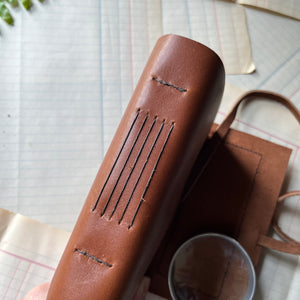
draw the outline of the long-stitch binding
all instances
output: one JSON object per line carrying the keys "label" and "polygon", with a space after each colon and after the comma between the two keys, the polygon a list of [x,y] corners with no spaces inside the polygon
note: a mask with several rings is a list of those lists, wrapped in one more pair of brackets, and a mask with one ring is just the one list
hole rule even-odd
{"label": "long-stitch binding", "polygon": [[105,187],[114,169],[117,162],[124,147],[126,143],[134,125],[139,115],[140,111],[140,109],[138,109],[137,112],[135,119],[133,121],[125,139],[118,154],[116,159],[112,167],[100,192],[98,197],[92,210],[93,211],[95,210],[101,197]]}
{"label": "long-stitch binding", "polygon": [[128,228],[129,229],[132,227],[135,219],[142,203],[144,200],[145,202],[144,197],[148,189],[153,176],[158,164],[162,154],[165,148],[170,136],[172,132],[174,127],[174,123],[172,123],[172,125],[167,136],[165,141],[160,152],[157,160],[154,166],[149,178],[146,186],[143,193],[137,208],[135,212],[131,222]]}

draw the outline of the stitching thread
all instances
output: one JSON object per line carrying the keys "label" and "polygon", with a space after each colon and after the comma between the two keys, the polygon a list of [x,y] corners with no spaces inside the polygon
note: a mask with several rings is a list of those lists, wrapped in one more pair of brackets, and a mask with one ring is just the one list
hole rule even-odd
{"label": "stitching thread", "polygon": [[119,158],[124,147],[133,128],[133,127],[137,120],[140,113],[140,109],[138,109],[135,118],[132,123],[130,128],[125,139],[119,152],[115,161],[103,186],[96,201],[94,206],[92,210],[93,211],[96,209],[103,192],[113,171]]}
{"label": "stitching thread", "polygon": [[137,142],[142,131],[149,116],[149,114],[148,112],[144,120],[134,141],[129,153],[123,166],[121,170],[113,188],[108,199],[102,212],[101,215],[102,216],[104,215],[109,204],[111,200],[113,194],[117,186],[125,168],[130,157]]}
{"label": "stitching thread", "polygon": [[110,268],[112,267],[112,265],[94,256],[87,253],[86,251],[80,250],[76,248],[74,251],[75,252],[77,252],[87,257],[92,259],[93,260]]}
{"label": "stitching thread", "polygon": [[[248,198],[243,201],[244,207],[241,219],[237,227],[237,233],[236,231],[237,236],[240,234],[241,228],[244,221],[249,204],[249,201],[251,198],[258,173],[261,163],[263,159],[263,154],[254,151],[235,144],[227,142],[224,143],[226,144],[248,152],[258,155],[260,158],[258,163],[256,167],[255,173],[252,179],[251,184],[250,190],[248,196]],[[256,243],[255,246],[253,247],[256,247]]]}
{"label": "stitching thread", "polygon": [[261,157],[263,156],[261,153],[257,152],[254,151],[238,145],[228,142],[225,141],[224,144],[225,144],[236,147],[236,148],[250,152],[257,155]]}
{"label": "stitching thread", "polygon": [[113,209],[111,213],[110,218],[111,219],[118,206],[118,205],[125,190],[133,172],[139,159],[147,141],[157,120],[157,116],[156,116],[153,121],[149,130],[140,148],[139,152],[136,157],[134,162],[130,170],[130,171],[129,175],[128,175],[125,183],[122,188],[121,192]]}
{"label": "stitching thread", "polygon": [[130,224],[128,227],[129,230],[133,225],[135,219],[137,215],[141,205],[145,200],[144,197],[149,187],[151,181],[156,170],[158,164],[163,153],[170,136],[174,128],[175,124],[173,122],[172,125],[169,131],[164,143],[160,152],[157,160],[153,168],[147,183],[138,205],[132,219]]}
{"label": "stitching thread", "polygon": [[125,207],[121,217],[119,221],[119,225],[121,223],[125,214],[130,203],[134,193],[140,180],[143,173],[151,155],[156,144],[163,129],[165,124],[165,120],[164,120],[160,127],[160,128],[158,132],[146,159],[142,168],[135,184],[132,191],[130,196]]}
{"label": "stitching thread", "polygon": [[187,92],[187,89],[180,87],[174,85],[165,81],[159,79],[155,77],[152,77],[152,81],[153,80],[161,84],[166,86],[171,87],[181,92]]}

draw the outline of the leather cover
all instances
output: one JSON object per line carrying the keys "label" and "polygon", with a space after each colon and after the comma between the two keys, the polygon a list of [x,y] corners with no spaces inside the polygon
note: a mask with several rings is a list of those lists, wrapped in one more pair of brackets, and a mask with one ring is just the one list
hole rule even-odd
{"label": "leather cover", "polygon": [[96,299],[107,300],[131,299],[170,224],[175,212],[187,178],[210,129],[222,96],[224,85],[224,68],[218,56],[208,48],[194,41],[174,35],[167,35],[158,40],[100,168],[52,281],[47,300],[73,299],[88,300]]}
{"label": "leather cover", "polygon": [[[206,142],[193,169],[189,182],[193,182],[193,185],[188,187],[172,224],[153,261],[147,273],[151,280],[150,291],[171,300],[168,288],[168,270],[171,259],[176,251],[185,241],[198,234],[212,232],[225,234],[238,240],[246,250],[255,266],[257,264],[261,253],[260,239],[266,238],[275,209],[288,164],[291,150],[287,148],[239,131],[231,129],[222,136],[216,131],[217,125],[213,124],[210,137]],[[213,294],[221,294],[222,290],[210,290],[203,299],[213,299]],[[216,149],[204,168],[202,159],[207,160],[212,149]],[[286,244],[281,250],[288,250]]]}

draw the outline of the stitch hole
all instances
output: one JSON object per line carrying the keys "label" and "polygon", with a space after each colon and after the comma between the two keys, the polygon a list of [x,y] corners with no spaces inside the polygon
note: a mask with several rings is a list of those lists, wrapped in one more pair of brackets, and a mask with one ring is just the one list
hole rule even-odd
{"label": "stitch hole", "polygon": [[165,81],[157,78],[157,77],[152,76],[152,80],[153,80],[161,84],[162,85],[173,88],[181,92],[187,92],[187,89],[180,87]]}
{"label": "stitch hole", "polygon": [[81,250],[77,248],[76,249],[75,247],[74,252],[76,252],[93,260],[110,268],[113,266],[113,265],[106,262],[92,255],[91,255],[85,251],[83,250]]}

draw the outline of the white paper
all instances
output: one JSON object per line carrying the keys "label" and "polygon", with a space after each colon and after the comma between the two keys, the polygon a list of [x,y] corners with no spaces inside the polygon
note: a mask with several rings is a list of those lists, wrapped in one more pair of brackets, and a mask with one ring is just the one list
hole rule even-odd
{"label": "white paper", "polygon": [[[145,64],[152,47],[162,30],[159,0],[142,2],[134,0],[105,1],[91,0],[87,1],[71,0],[49,0],[41,4],[36,1],[32,10],[28,12],[20,8],[12,11],[15,21],[13,28],[1,21],[0,52],[0,103],[1,107],[0,122],[0,203],[1,207],[28,215],[48,224],[71,230],[74,224],[125,107],[130,98],[138,77]],[[148,26],[153,22],[155,26]]]}
{"label": "white paper", "polygon": [[300,2],[297,0],[283,0],[285,1],[279,0],[236,0],[237,3],[249,5],[261,8],[275,12],[292,17],[299,20],[300,18]]}
{"label": "white paper", "polygon": [[214,0],[200,0],[196,1],[186,0],[165,0],[162,1],[163,15],[163,25],[164,33],[174,33],[189,37],[198,41],[213,49],[220,56],[225,66],[226,74],[244,74],[251,73],[256,69],[253,63],[244,7],[230,2]]}
{"label": "white paper", "polygon": [[25,296],[27,292],[37,285],[51,280],[60,257],[68,239],[69,233],[63,231],[47,225],[38,222],[18,214],[15,214],[0,208],[0,296],[2,300],[15,299],[19,299]]}

